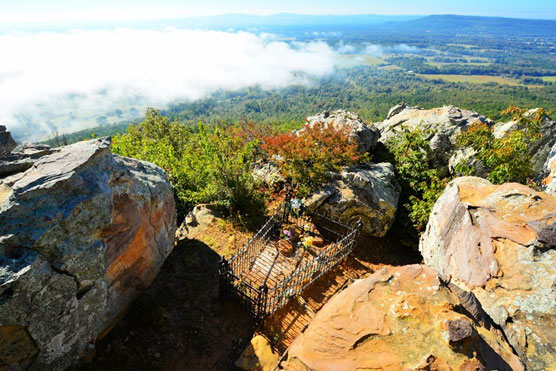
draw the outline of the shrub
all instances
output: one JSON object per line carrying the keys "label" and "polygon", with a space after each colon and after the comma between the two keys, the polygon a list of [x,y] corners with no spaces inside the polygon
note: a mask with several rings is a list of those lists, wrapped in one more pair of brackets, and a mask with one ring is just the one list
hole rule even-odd
{"label": "shrub", "polygon": [[[457,136],[457,145],[462,148],[471,147],[476,153],[475,158],[483,164],[488,174],[487,179],[495,184],[509,182],[530,183],[530,179],[534,176],[532,165],[532,157],[529,151],[529,146],[540,138],[540,125],[546,113],[542,110],[538,110],[532,115],[527,114],[526,110],[515,107],[510,107],[501,113],[517,123],[517,130],[511,131],[501,138],[495,138],[492,129],[483,123],[476,123]],[[476,169],[468,166],[464,161],[456,166],[456,173],[463,175],[475,175]]]}
{"label": "shrub", "polygon": [[338,128],[322,123],[316,123],[312,125],[306,124],[299,132],[291,132],[264,138],[263,149],[267,155],[273,156],[280,166],[282,174],[297,188],[298,194],[302,197],[309,195],[312,191],[329,181],[331,172],[338,172],[342,167],[369,160],[367,155],[363,155],[358,152],[358,146],[355,139],[350,136],[347,128]]}
{"label": "shrub", "polygon": [[426,138],[432,134],[432,130],[424,131],[419,129],[411,130],[402,125],[400,132],[389,140],[387,145],[397,172],[397,178],[402,188],[401,201],[405,210],[400,217],[403,219],[407,217],[417,232],[423,231],[426,226],[432,207],[444,189],[448,181],[440,178],[437,170],[431,166],[431,150],[429,142]]}
{"label": "shrub", "polygon": [[200,123],[196,128],[190,128],[170,120],[153,109],[148,109],[144,121],[137,125],[130,126],[125,134],[114,137],[112,145],[114,152],[124,156],[136,158],[154,163],[166,171],[175,191],[179,216],[183,217],[188,210],[198,203],[215,203],[233,215],[256,216],[264,213],[264,199],[251,175],[250,165],[255,155],[257,141],[250,141],[237,135],[237,131],[225,126],[216,126],[209,129]]}

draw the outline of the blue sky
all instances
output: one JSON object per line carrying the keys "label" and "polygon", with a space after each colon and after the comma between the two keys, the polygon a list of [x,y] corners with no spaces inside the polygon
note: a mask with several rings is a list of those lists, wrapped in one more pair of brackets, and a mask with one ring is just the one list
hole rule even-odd
{"label": "blue sky", "polygon": [[231,13],[268,14],[283,12],[306,14],[399,14],[407,15],[422,14],[457,14],[532,18],[556,19],[556,0],[550,0],[430,0],[341,0],[282,0],[278,1],[248,0],[93,0],[0,0],[0,22],[17,23],[31,21],[55,21],[104,19],[108,20],[121,19],[150,19]]}

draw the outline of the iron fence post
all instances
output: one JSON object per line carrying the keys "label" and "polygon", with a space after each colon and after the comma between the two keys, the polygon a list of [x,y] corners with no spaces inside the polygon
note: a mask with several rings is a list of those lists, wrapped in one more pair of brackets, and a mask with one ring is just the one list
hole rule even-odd
{"label": "iron fence post", "polygon": [[229,281],[229,265],[227,260],[223,257],[222,256],[219,265],[219,271],[220,281],[219,279],[220,287],[220,295],[221,299],[224,299],[228,297],[228,287],[231,283]]}
{"label": "iron fence post", "polygon": [[263,321],[266,316],[266,310],[268,291],[268,287],[266,283],[259,287],[259,292],[258,313],[257,320],[259,323]]}

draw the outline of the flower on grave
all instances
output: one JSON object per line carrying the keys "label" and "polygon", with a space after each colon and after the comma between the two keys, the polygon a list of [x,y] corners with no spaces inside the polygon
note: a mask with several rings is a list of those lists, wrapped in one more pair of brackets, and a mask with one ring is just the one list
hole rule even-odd
{"label": "flower on grave", "polygon": [[304,247],[307,251],[310,250],[313,244],[314,238],[310,236],[309,237],[305,237],[302,242]]}
{"label": "flower on grave", "polygon": [[311,232],[312,230],[312,226],[308,223],[307,223],[303,226],[303,230],[306,232]]}
{"label": "flower on grave", "polygon": [[289,240],[293,239],[292,238],[292,233],[288,230],[286,229],[282,231],[283,238]]}

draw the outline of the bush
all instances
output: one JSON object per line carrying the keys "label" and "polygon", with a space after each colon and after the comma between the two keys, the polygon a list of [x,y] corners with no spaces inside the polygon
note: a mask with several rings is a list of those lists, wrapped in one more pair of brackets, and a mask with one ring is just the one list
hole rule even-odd
{"label": "bush", "polygon": [[[532,157],[529,151],[529,146],[540,138],[540,125],[546,113],[542,109],[529,116],[526,110],[515,107],[510,107],[501,113],[517,123],[518,129],[510,131],[504,138],[495,138],[491,128],[482,123],[477,123],[469,127],[467,131],[460,133],[457,138],[457,143],[460,148],[470,147],[478,153],[474,157],[481,162],[488,173],[487,179],[496,185],[507,182],[531,183],[530,179],[534,176],[532,165]],[[461,175],[475,175],[477,170],[463,162],[456,166],[456,172]]]}
{"label": "bush", "polygon": [[297,188],[298,195],[302,197],[307,196],[316,189],[330,180],[330,173],[339,171],[344,167],[369,160],[368,155],[359,154],[357,141],[349,135],[347,128],[337,128],[320,123],[316,123],[312,125],[306,124],[299,132],[291,132],[264,138],[263,151],[269,156],[274,156],[274,160],[279,164],[283,175]]}
{"label": "bush", "polygon": [[437,170],[431,166],[431,150],[429,141],[425,139],[431,135],[432,131],[424,131],[419,129],[411,130],[406,127],[402,126],[400,132],[386,143],[397,173],[397,178],[402,188],[401,201],[405,210],[400,217],[403,219],[408,218],[418,233],[424,231],[434,204],[444,189],[448,181],[440,178]]}
{"label": "bush", "polygon": [[112,145],[113,151],[118,154],[151,162],[163,168],[167,173],[175,191],[179,216],[183,217],[194,205],[201,203],[215,203],[233,215],[258,216],[264,213],[264,197],[259,191],[251,174],[250,165],[253,160],[258,141],[249,140],[237,135],[237,131],[225,126],[206,127],[200,123],[196,128],[190,128],[170,120],[153,109],[148,109],[144,121],[137,125],[130,126],[125,134],[114,137]]}

